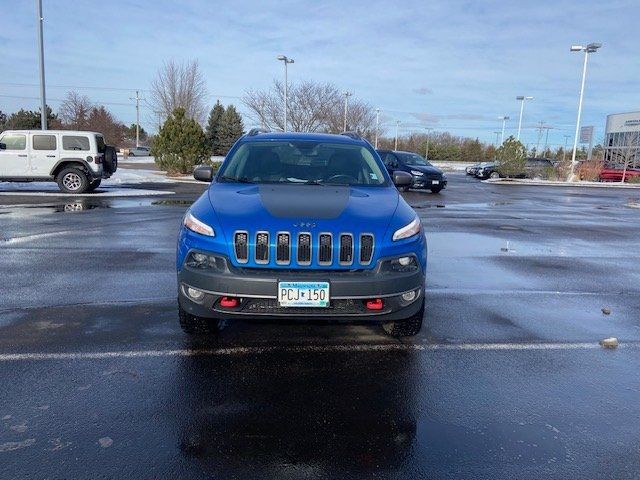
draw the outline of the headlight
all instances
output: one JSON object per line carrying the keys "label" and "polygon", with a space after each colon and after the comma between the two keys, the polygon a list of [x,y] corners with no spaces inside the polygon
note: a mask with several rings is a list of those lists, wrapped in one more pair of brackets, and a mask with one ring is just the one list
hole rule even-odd
{"label": "headlight", "polygon": [[188,229],[194,232],[207,236],[214,237],[215,235],[214,231],[212,228],[196,218],[189,211],[185,216],[183,221],[183,225]]}
{"label": "headlight", "polygon": [[418,171],[414,170],[411,170],[410,173],[415,176],[422,176],[424,175],[423,172]]}
{"label": "headlight", "polygon": [[422,226],[419,218],[416,216],[414,220],[405,226],[397,230],[393,235],[392,239],[395,241],[408,238],[416,235],[421,232]]}

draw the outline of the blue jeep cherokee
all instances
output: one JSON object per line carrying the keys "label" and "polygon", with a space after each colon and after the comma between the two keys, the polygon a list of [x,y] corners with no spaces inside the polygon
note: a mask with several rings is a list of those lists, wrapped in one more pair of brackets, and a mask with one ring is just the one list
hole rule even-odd
{"label": "blue jeep cherokee", "polygon": [[230,320],[246,318],[271,320],[280,319],[354,320],[380,323],[388,334],[395,336],[416,335],[421,328],[425,302],[424,295],[427,248],[420,220],[415,212],[403,199],[394,185],[403,186],[413,182],[410,174],[396,171],[392,179],[371,144],[354,134],[271,133],[254,129],[235,143],[215,177],[211,167],[199,166],[193,176],[212,185],[186,212],[178,239],[177,258],[179,315],[182,328],[189,333],[204,333],[220,329]]}

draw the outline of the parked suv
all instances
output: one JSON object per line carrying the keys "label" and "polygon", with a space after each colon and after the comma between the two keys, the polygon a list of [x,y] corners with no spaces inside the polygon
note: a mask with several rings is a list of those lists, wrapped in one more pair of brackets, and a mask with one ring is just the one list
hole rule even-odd
{"label": "parked suv", "polygon": [[132,147],[128,149],[128,156],[132,157],[137,156],[150,156],[150,148],[145,146],[138,146],[136,147]]}
{"label": "parked suv", "polygon": [[399,171],[390,176],[372,146],[355,134],[268,133],[253,129],[233,146],[215,177],[210,166],[197,167],[193,177],[212,184],[186,213],[178,238],[177,267],[180,326],[188,333],[206,332],[222,328],[227,320],[247,318],[279,319],[352,320],[381,323],[387,333],[394,336],[416,335],[421,328],[425,302],[426,241],[419,217],[400,195],[394,185],[405,186],[412,182],[412,175]]}
{"label": "parked suv", "polygon": [[447,182],[447,177],[442,171],[432,165],[426,160],[418,154],[410,152],[385,150],[377,150],[387,169],[391,173],[398,171],[403,171],[411,174],[413,178],[412,184],[408,187],[403,188],[429,189],[434,193],[439,193],[442,189],[446,188]]}
{"label": "parked suv", "polygon": [[29,130],[8,130],[0,133],[0,181],[16,182],[55,181],[63,192],[76,194],[92,191],[100,185],[101,179],[109,178],[117,170],[117,158],[115,148],[106,145],[101,133],[81,131]]}
{"label": "parked suv", "polygon": [[[514,178],[537,178],[546,176],[550,173],[557,171],[557,167],[553,160],[542,158],[537,158],[531,157],[525,159],[524,173],[514,176]],[[498,162],[492,162],[482,166],[476,171],[475,176],[481,179],[485,179],[489,178],[496,179],[502,176],[499,172],[499,166]]]}

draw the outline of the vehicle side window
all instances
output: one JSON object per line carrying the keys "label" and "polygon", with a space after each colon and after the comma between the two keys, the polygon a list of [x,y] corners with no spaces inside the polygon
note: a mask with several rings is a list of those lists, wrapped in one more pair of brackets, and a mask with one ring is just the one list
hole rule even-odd
{"label": "vehicle side window", "polygon": [[391,153],[387,153],[385,164],[386,165],[393,167],[397,167],[398,165],[398,161],[397,157],[393,154]]}
{"label": "vehicle side window", "polygon": [[98,153],[105,153],[106,146],[104,141],[104,137],[101,135],[96,135],[95,139],[96,139]]}
{"label": "vehicle side window", "polygon": [[0,139],[0,143],[4,143],[6,146],[6,150],[26,150],[26,136],[22,134],[6,134]]}
{"label": "vehicle side window", "polygon": [[63,150],[82,151],[90,151],[90,142],[88,137],[83,136],[79,136],[63,135],[62,140]]}
{"label": "vehicle side window", "polygon": [[56,150],[57,146],[57,140],[55,135],[33,135],[32,140],[33,150]]}

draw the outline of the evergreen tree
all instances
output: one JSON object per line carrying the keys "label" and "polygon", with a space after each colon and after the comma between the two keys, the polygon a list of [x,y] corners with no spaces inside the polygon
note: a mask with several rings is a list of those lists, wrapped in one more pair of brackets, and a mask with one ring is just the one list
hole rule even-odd
{"label": "evergreen tree", "polygon": [[[40,129],[40,111],[32,111],[21,109],[17,112],[15,112],[8,117],[5,126],[6,129]],[[60,125],[56,115],[53,114],[51,108],[47,105],[47,125],[49,129],[56,128]]]}
{"label": "evergreen tree", "polygon": [[7,117],[0,109],[0,132],[4,131],[5,129],[5,125],[7,121]]}
{"label": "evergreen tree", "polygon": [[206,135],[207,143],[213,155],[223,155],[227,152],[222,152],[222,149],[220,141],[220,132],[221,126],[225,112],[225,110],[219,100],[218,100],[210,112],[206,129]]}
{"label": "evergreen tree", "polygon": [[525,164],[526,150],[523,144],[512,136],[511,136],[497,149],[498,170],[502,176],[513,177],[525,174]]}
{"label": "evergreen tree", "polygon": [[193,171],[194,166],[210,162],[210,151],[204,131],[198,122],[186,117],[185,110],[179,107],[174,110],[172,114],[163,125],[155,138],[151,152],[160,168],[170,173],[178,173],[187,174]]}
{"label": "evergreen tree", "polygon": [[222,155],[226,155],[237,139],[243,135],[244,128],[242,118],[233,105],[229,105],[225,110],[222,119],[220,127],[219,137]]}

